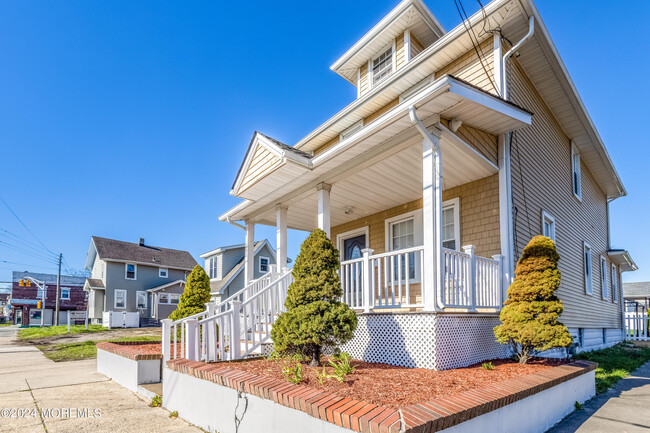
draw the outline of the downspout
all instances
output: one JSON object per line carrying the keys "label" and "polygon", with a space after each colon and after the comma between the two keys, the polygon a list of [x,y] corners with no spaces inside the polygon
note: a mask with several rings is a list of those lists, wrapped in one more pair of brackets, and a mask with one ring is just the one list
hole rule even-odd
{"label": "downspout", "polygon": [[[502,213],[506,219],[507,245],[504,281],[504,291],[511,283],[514,273],[514,246],[515,240],[513,223],[512,185],[510,148],[512,140],[512,131],[499,136],[499,149],[503,159],[500,165],[500,179],[503,175],[503,182],[499,186],[504,188],[506,192],[505,212]],[[499,75],[496,80],[499,85],[501,95],[504,100],[508,100],[507,71],[507,60],[528,40],[534,35],[534,16],[531,15],[529,19],[529,29],[526,35],[513,46],[499,59],[494,62],[498,62],[498,67],[494,67],[496,72],[498,68]],[[501,39],[495,43],[495,54],[501,55]]]}
{"label": "downspout", "polygon": [[531,38],[534,33],[534,18],[532,15],[529,19],[529,29],[527,34],[504,55],[502,59],[501,70],[501,79],[502,97],[504,100],[508,100],[507,77],[507,73],[506,64],[508,59],[522,46],[524,42]]}
{"label": "downspout", "polygon": [[226,217],[226,222],[227,222],[232,225],[245,231],[246,231],[246,227],[236,222],[231,220],[229,216]]}
{"label": "downspout", "polygon": [[[409,116],[412,123],[424,138],[431,146],[435,163],[434,190],[435,188],[435,203],[434,208],[441,211],[442,195],[442,158],[439,138],[432,135],[421,122],[417,116],[415,106],[409,106]],[[434,291],[436,295],[435,303],[441,309],[445,307],[441,301],[440,294],[440,290],[442,286],[442,246],[440,241],[442,229],[441,218],[441,212],[439,212],[435,216],[434,234],[435,260],[435,268]]]}

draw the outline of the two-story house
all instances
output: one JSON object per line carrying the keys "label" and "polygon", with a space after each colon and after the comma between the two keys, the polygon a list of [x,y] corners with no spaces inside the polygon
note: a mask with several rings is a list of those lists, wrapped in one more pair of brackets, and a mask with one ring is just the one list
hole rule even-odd
{"label": "two-story house", "polygon": [[139,313],[141,323],[154,323],[165,318],[175,310],[184,289],[186,278],[197,264],[190,252],[147,245],[141,237],[138,243],[134,243],[92,236],[84,268],[91,271],[91,277],[85,280],[84,290],[89,291],[88,302],[89,319],[94,323],[101,323],[106,312],[122,312]]}
{"label": "two-story house", "polygon": [[[245,255],[245,244],[234,245],[221,247],[205,253],[199,256],[205,260],[204,268],[210,277],[212,299],[217,302],[228,298],[245,287],[244,261]],[[276,255],[275,251],[268,241],[268,240],[255,242],[254,251],[254,266],[253,279],[259,278],[266,274],[270,271],[272,266],[276,264]]]}
{"label": "two-story house", "polygon": [[603,142],[580,97],[533,1],[494,0],[450,31],[444,29],[422,0],[404,0],[339,58],[330,68],[357,89],[357,98],[292,146],[255,132],[230,193],[243,200],[219,219],[246,224],[246,275],[254,276],[252,240],[256,223],[278,227],[277,255],[279,268],[286,268],[286,230],[324,230],[340,249],[343,299],[360,314],[355,338],[344,348],[356,358],[409,366],[451,368],[506,354],[494,341],[493,328],[500,323],[498,315],[522,250],[533,236],[542,234],[554,240],[561,258],[562,284],[557,293],[565,306],[561,319],[570,329],[579,350],[608,346],[623,339],[621,273],[637,269],[628,251],[613,249],[609,233],[609,205],[627,193]]}

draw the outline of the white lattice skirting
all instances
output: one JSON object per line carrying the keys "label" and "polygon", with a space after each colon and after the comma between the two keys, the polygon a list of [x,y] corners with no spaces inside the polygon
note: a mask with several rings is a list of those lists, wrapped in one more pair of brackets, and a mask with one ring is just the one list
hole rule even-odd
{"label": "white lattice skirting", "polygon": [[503,358],[507,356],[507,347],[495,342],[493,328],[500,323],[498,317],[493,315],[467,314],[402,313],[390,314],[371,314],[358,315],[358,324],[353,340],[340,347],[354,358],[363,360],[407,367],[416,367],[442,370],[467,366],[488,359]]}

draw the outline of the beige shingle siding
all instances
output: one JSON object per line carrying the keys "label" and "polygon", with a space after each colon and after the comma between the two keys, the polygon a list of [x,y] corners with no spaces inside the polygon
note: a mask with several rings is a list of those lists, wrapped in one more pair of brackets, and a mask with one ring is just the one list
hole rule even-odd
{"label": "beige shingle siding", "polygon": [[[492,94],[497,94],[493,84],[494,80],[493,47],[492,37],[479,45],[483,60],[482,65],[475,51],[471,50],[439,70],[435,74],[436,79],[446,74],[452,75],[458,78],[468,82]],[[489,77],[485,72],[487,70]]]}
{"label": "beige shingle siding", "polygon": [[[477,247],[476,254],[487,257],[500,253],[499,215],[498,174],[443,191],[443,200],[449,200],[460,197],[460,225],[461,245],[473,244]],[[346,232],[368,226],[369,234],[369,247],[373,249],[375,254],[386,252],[385,220],[422,208],[422,199],[400,205],[366,217],[359,219],[331,228],[331,239],[336,242],[337,235]]]}
{"label": "beige shingle siding", "polygon": [[[600,255],[606,255],[607,245],[607,217],[606,196],[585,164],[581,163],[582,183],[582,203],[575,198],[572,191],[571,152],[570,139],[565,134],[521,68],[514,61],[509,64],[509,91],[513,102],[533,112],[532,124],[515,133],[512,148],[512,173],[513,205],[517,210],[515,226],[516,256],[520,254],[531,237],[541,233],[541,211],[545,211],[555,218],[557,247],[561,258],[559,267],[562,272],[562,282],[558,294],[565,308],[560,320],[571,328],[621,327],[621,304],[612,302],[611,287],[611,261],[607,261],[608,300],[603,300],[600,276]],[[583,240],[592,247],[593,295],[585,295],[583,262]]]}
{"label": "beige shingle siding", "polygon": [[269,174],[276,169],[277,169],[281,162],[279,158],[263,146],[259,146],[256,150],[251,160],[251,162],[245,174],[240,187],[240,192],[245,190],[265,176]]}
{"label": "beige shingle siding", "polygon": [[360,96],[364,94],[368,91],[370,87],[368,69],[368,64],[365,64],[360,68],[359,73],[359,94]]}
{"label": "beige shingle siding", "polygon": [[395,40],[395,62],[396,68],[398,71],[401,67],[405,66],[408,60],[407,57],[407,47],[405,43],[405,38],[404,34],[400,34]]}

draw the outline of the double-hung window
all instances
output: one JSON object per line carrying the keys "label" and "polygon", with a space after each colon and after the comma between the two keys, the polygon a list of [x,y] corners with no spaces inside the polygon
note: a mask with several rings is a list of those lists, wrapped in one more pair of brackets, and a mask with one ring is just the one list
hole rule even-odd
{"label": "double-hung window", "polygon": [[612,298],[614,302],[618,302],[618,274],[617,270],[616,265],[612,264],[611,269],[612,291]]}
{"label": "double-hung window", "polygon": [[[391,240],[392,250],[399,250],[414,247],[415,243],[414,218],[410,218],[402,221],[391,223]],[[395,279],[400,281],[405,279],[407,271],[409,280],[413,280],[415,277],[415,253],[408,253],[408,270],[406,269],[407,265],[406,261],[407,261],[406,255],[399,255],[399,263],[395,263],[394,276]]]}
{"label": "double-hung window", "polygon": [[386,49],[382,51],[379,55],[371,60],[370,69],[372,73],[372,85],[375,86],[390,75],[393,71],[393,58],[394,54],[392,45]]}
{"label": "double-hung window", "polygon": [[144,291],[137,291],[136,295],[136,308],[139,309],[146,309],[147,307],[147,293]]}
{"label": "double-hung window", "polygon": [[114,291],[114,307],[117,309],[122,309],[126,308],[126,290],[119,290],[119,289]]}
{"label": "double-hung window", "polygon": [[547,237],[556,242],[555,235],[555,219],[551,215],[544,211],[542,211],[542,232],[543,236]]}
{"label": "double-hung window", "polygon": [[178,304],[180,299],[180,294],[170,294],[169,303],[172,304]]}
{"label": "double-hung window", "polygon": [[168,278],[168,269],[166,268],[159,268],[159,277],[162,278]]}
{"label": "double-hung window", "polygon": [[571,144],[571,155],[572,177],[572,184],[573,192],[574,196],[580,200],[582,199],[581,194],[581,161],[580,154],[577,148],[573,142]]}
{"label": "double-hung window", "polygon": [[591,247],[585,242],[583,245],[583,265],[584,269],[585,289],[586,294],[592,294],[593,290],[592,282],[593,278],[592,265],[592,254]]}
{"label": "double-hung window", "polygon": [[600,271],[601,287],[602,299],[608,299],[607,275],[607,261],[605,257],[601,255],[600,260]]}
{"label": "double-hung window", "polygon": [[129,263],[125,264],[125,279],[132,280],[136,280],[137,278],[137,265],[135,264],[127,264]]}
{"label": "double-hung window", "polygon": [[460,246],[459,208],[459,198],[443,202],[442,217],[442,237],[441,241],[444,248],[455,250],[459,250]]}
{"label": "double-hung window", "polygon": [[70,298],[70,288],[61,288],[61,292],[60,297],[62,300],[69,300]]}
{"label": "double-hung window", "polygon": [[262,273],[268,273],[270,268],[270,261],[268,257],[264,257],[260,256],[259,259],[259,272]]}

